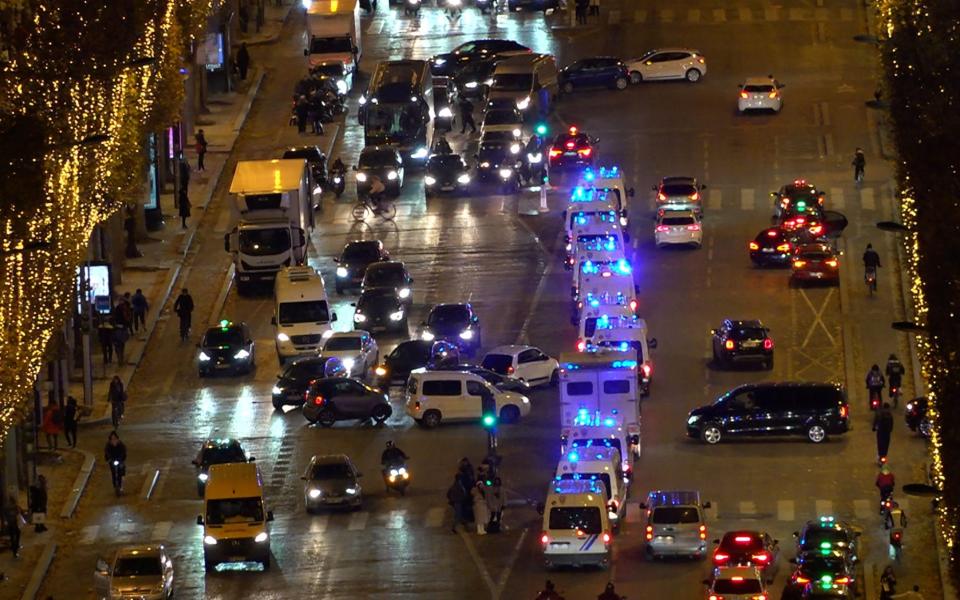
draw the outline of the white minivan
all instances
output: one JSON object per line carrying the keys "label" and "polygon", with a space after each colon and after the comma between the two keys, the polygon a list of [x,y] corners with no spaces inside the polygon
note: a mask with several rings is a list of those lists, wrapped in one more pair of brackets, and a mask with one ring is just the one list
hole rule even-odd
{"label": "white minivan", "polygon": [[277,274],[274,289],[275,308],[271,321],[276,329],[275,343],[279,362],[282,366],[286,359],[305,356],[316,356],[326,334],[331,331],[331,323],[336,320],[336,314],[330,311],[323,278],[316,270],[308,266],[285,267]]}
{"label": "white minivan", "polygon": [[417,423],[427,428],[432,428],[446,421],[478,421],[489,411],[495,410],[501,422],[513,423],[530,413],[530,399],[516,392],[499,390],[478,375],[468,372],[440,370],[433,371],[419,368],[410,373],[405,392],[406,411]]}
{"label": "white minivan", "polygon": [[614,528],[618,528],[625,516],[628,484],[628,480],[622,468],[622,459],[618,448],[603,446],[588,446],[590,447],[572,448],[562,457],[557,466],[555,481],[572,480],[583,480],[598,481],[602,483],[608,499],[608,517]]}

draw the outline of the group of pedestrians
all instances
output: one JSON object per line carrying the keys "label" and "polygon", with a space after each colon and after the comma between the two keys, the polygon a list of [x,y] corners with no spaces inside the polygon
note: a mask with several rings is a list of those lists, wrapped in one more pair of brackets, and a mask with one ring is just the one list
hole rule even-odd
{"label": "group of pedestrians", "polygon": [[98,338],[101,348],[104,364],[112,364],[115,355],[120,368],[126,364],[125,346],[133,334],[146,331],[146,315],[150,305],[140,288],[132,295],[128,291],[121,297],[108,315],[101,315],[97,327]]}
{"label": "group of pedestrians", "polygon": [[575,0],[575,12],[577,24],[586,25],[588,16],[596,16],[599,20],[600,12],[600,0]]}
{"label": "group of pedestrians", "polygon": [[501,479],[495,474],[492,462],[485,459],[476,473],[468,458],[462,458],[447,494],[447,499],[452,508],[454,517],[451,532],[456,533],[457,524],[462,525],[465,530],[471,520],[475,523],[477,535],[501,532],[504,503]]}

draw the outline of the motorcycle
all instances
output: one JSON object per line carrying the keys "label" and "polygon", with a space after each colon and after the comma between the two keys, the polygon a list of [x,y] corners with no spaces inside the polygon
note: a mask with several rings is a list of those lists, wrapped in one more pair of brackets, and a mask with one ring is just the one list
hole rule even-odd
{"label": "motorcycle", "polygon": [[927,400],[923,397],[918,397],[910,401],[906,404],[904,417],[906,423],[910,430],[916,432],[923,438],[929,438],[931,433],[931,422],[927,414]]}
{"label": "motorcycle", "polygon": [[406,0],[404,11],[406,16],[413,16],[418,17],[421,5],[421,0]]}
{"label": "motorcycle", "polygon": [[526,155],[526,160],[524,164],[524,177],[529,185],[539,185],[543,183],[545,175],[543,156],[543,152],[536,152],[532,153],[528,152]]}
{"label": "motorcycle", "polygon": [[382,471],[385,485],[387,491],[396,490],[402,497],[405,493],[405,489],[410,484],[410,474],[404,463],[384,466]]}
{"label": "motorcycle", "polygon": [[345,185],[346,173],[338,170],[330,171],[330,178],[332,182],[332,188],[336,197],[339,198],[345,190]]}

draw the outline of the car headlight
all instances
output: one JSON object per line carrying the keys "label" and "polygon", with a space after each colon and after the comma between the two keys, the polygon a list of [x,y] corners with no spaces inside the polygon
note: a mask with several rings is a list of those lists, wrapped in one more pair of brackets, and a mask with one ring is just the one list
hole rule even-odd
{"label": "car headlight", "polygon": [[289,335],[283,332],[281,332],[277,334],[277,340],[281,342],[288,342],[291,340],[290,339]]}
{"label": "car headlight", "polygon": [[479,166],[482,168],[488,168],[490,167],[490,163],[487,161],[483,161],[485,162],[481,162]]}
{"label": "car headlight", "polygon": [[321,335],[322,339],[327,339],[333,335],[335,333],[334,332],[331,328],[330,330],[324,331]]}
{"label": "car headlight", "polygon": [[698,415],[692,415],[688,417],[688,422],[687,420],[688,425],[692,425],[696,423],[696,422],[700,420],[700,416]]}
{"label": "car headlight", "polygon": [[519,110],[525,110],[529,107],[530,103],[530,98],[529,96],[517,101],[516,105]]}
{"label": "car headlight", "polygon": [[512,131],[513,136],[517,138],[521,137],[522,132],[520,128],[514,128]]}
{"label": "car headlight", "polygon": [[209,535],[206,535],[203,539],[204,544],[207,545],[217,545],[217,539]]}
{"label": "car headlight", "polygon": [[397,311],[390,314],[390,319],[393,321],[398,321],[402,320],[404,314],[402,310],[398,311]]}
{"label": "car headlight", "polygon": [[[428,151],[426,147],[420,147],[411,154],[412,158],[419,159],[425,158],[428,155]],[[388,177],[389,179],[389,174]]]}
{"label": "car headlight", "polygon": [[343,362],[344,367],[348,372],[352,370],[356,363],[356,360],[353,358],[344,358],[342,362]]}
{"label": "car headlight", "polygon": [[357,172],[356,176],[356,180],[359,182],[366,182],[367,180],[367,176],[365,173],[361,172]]}
{"label": "car headlight", "polygon": [[314,488],[313,488],[308,491],[308,495],[311,499],[315,499],[321,496],[322,494],[321,490]]}
{"label": "car headlight", "polygon": [[484,81],[484,85],[485,85],[489,86],[493,84],[493,80],[492,78],[488,78],[488,79]]}
{"label": "car headlight", "polygon": [[375,374],[379,377],[383,377],[387,374],[387,370],[384,366],[380,365],[382,366],[377,366],[375,370]]}
{"label": "car headlight", "polygon": [[446,59],[442,58],[437,58],[433,60],[433,64],[436,66],[441,66],[447,62]]}
{"label": "car headlight", "polygon": [[205,362],[210,360],[212,358],[204,352],[200,350],[198,357],[201,362]]}
{"label": "car headlight", "polygon": [[530,402],[529,397],[528,399],[525,395],[521,398],[521,402],[524,404],[529,404]]}
{"label": "car headlight", "polygon": [[339,277],[344,278],[348,276],[348,269],[345,267],[340,267],[336,268],[336,273],[337,277]]}
{"label": "car headlight", "polygon": [[464,84],[464,87],[468,89],[473,89],[477,88],[479,84],[478,83],[477,81],[469,81]]}
{"label": "car headlight", "polygon": [[435,339],[435,335],[432,332],[428,331],[423,331],[421,334],[421,339],[425,341],[432,341]]}
{"label": "car headlight", "polygon": [[387,179],[391,181],[396,180],[398,176],[397,172],[392,170],[387,173]]}
{"label": "car headlight", "polygon": [[434,185],[436,182],[436,178],[432,177],[434,176],[427,175],[424,178],[425,184],[429,186],[430,185]]}
{"label": "car headlight", "polygon": [[208,481],[208,474],[206,473],[200,473],[198,476],[199,481],[204,482]]}
{"label": "car headlight", "polygon": [[271,391],[273,395],[281,395],[283,394],[283,390],[279,387],[275,385],[276,386],[273,386]]}
{"label": "car headlight", "polygon": [[450,107],[445,106],[438,111],[438,117],[443,118],[453,118],[453,113]]}
{"label": "car headlight", "polygon": [[234,355],[234,359],[241,360],[248,358],[250,356],[250,352],[244,349],[241,349]]}
{"label": "car headlight", "polygon": [[254,539],[255,542],[260,543],[266,542],[268,540],[268,536],[267,532],[260,532]]}
{"label": "car headlight", "polygon": [[346,494],[351,495],[355,495],[359,492],[357,488],[349,487],[351,488],[347,488],[344,490]]}
{"label": "car headlight", "polygon": [[361,96],[359,99],[359,104],[362,106],[366,104],[367,102],[367,100],[365,96]]}
{"label": "car headlight", "polygon": [[361,323],[366,321],[367,320],[365,315],[361,313],[355,313],[354,317],[354,321],[358,323]]}
{"label": "car headlight", "polygon": [[464,173],[457,178],[458,183],[463,184],[468,184],[470,181],[470,177],[468,174]]}
{"label": "car headlight", "polygon": [[410,288],[406,287],[398,289],[398,294],[399,298],[404,299],[410,297],[411,292]]}
{"label": "car headlight", "polygon": [[521,149],[520,144],[514,143],[510,145],[510,150],[511,154],[519,154],[519,153]]}
{"label": "car headlight", "polygon": [[337,86],[338,92],[343,95],[346,95],[348,90],[346,82],[343,80],[337,80],[336,84]]}
{"label": "car headlight", "polygon": [[542,153],[528,153],[527,156],[528,161],[532,164],[540,163],[542,160]]}
{"label": "car headlight", "polygon": [[464,340],[469,340],[473,339],[474,335],[473,331],[468,329],[464,331],[459,334],[459,337]]}
{"label": "car headlight", "polygon": [[505,180],[509,179],[513,176],[513,172],[512,169],[506,168],[500,168],[499,173],[500,177]]}

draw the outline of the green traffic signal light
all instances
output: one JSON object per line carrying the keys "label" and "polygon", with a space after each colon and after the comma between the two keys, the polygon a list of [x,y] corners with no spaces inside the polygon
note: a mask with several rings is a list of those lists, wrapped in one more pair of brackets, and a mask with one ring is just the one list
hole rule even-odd
{"label": "green traffic signal light", "polygon": [[545,135],[548,131],[547,125],[543,123],[538,123],[535,128],[535,132],[536,134],[541,136]]}
{"label": "green traffic signal light", "polygon": [[491,414],[485,414],[482,419],[482,424],[483,422],[484,427],[491,428],[495,426],[497,422],[496,416]]}

